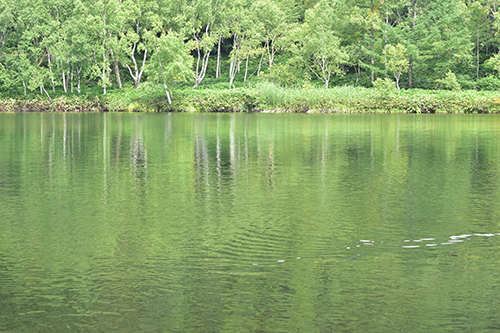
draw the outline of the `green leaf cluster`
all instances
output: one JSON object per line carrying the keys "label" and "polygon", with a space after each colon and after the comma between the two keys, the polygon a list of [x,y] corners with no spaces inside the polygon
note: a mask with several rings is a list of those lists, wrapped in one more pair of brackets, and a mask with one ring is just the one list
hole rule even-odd
{"label": "green leaf cluster", "polygon": [[160,85],[171,104],[175,89],[187,84],[197,87],[214,84],[234,88],[267,81],[282,86],[323,86],[327,89],[340,84],[360,85],[381,84],[381,80],[394,80],[398,90],[406,88],[455,88],[498,89],[494,81],[500,72],[498,23],[498,9],[494,2],[455,0],[398,0],[394,1],[352,0],[312,0],[307,2],[295,0],[192,0],[69,0],[25,1],[1,0],[0,5],[0,81],[2,93],[12,96],[36,93],[51,100],[61,94],[81,94],[87,89],[100,89],[104,95],[115,89],[132,86],[137,89],[144,83],[152,89]]}

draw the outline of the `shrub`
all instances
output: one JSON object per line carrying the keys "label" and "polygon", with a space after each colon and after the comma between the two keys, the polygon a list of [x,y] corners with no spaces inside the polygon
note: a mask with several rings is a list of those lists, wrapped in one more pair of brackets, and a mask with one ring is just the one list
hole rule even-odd
{"label": "shrub", "polygon": [[436,81],[439,85],[441,89],[441,87],[445,89],[452,90],[461,90],[461,86],[458,82],[455,74],[450,71],[448,71],[446,75],[443,79],[437,79]]}
{"label": "shrub", "polygon": [[394,81],[388,78],[380,79],[382,78],[377,78],[373,83],[373,87],[378,90],[381,90],[391,92],[395,92],[397,89],[396,85]]}
{"label": "shrub", "polygon": [[500,88],[500,80],[495,77],[491,76],[487,76],[489,77],[481,78],[477,83],[477,89],[479,90],[488,91],[492,91],[499,90]]}

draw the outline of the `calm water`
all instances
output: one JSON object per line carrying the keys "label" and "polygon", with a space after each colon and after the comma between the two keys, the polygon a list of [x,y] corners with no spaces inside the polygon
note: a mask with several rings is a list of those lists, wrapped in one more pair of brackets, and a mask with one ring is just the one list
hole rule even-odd
{"label": "calm water", "polygon": [[337,115],[217,114],[0,114],[0,331],[29,332],[492,332],[500,330],[500,115]]}

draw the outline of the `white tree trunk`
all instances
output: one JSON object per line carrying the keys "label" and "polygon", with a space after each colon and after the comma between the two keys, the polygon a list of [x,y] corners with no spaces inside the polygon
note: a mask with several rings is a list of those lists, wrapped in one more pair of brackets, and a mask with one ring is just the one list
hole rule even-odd
{"label": "white tree trunk", "polygon": [[220,48],[222,40],[222,34],[220,34],[219,37],[218,45],[217,62],[216,73],[216,77],[217,79],[220,75]]}
{"label": "white tree trunk", "polygon": [[[197,49],[197,59],[195,76],[195,80],[194,87],[198,87],[204,78],[205,77],[211,50],[206,48],[206,47],[202,50],[201,42],[197,35],[195,31],[193,31],[193,36],[195,40]],[[205,30],[205,36],[210,36],[210,30],[211,24],[207,24]]]}
{"label": "white tree trunk", "polygon": [[257,76],[259,76],[261,69],[263,59],[265,51],[266,50],[263,50],[260,61],[259,62],[257,73]]}
{"label": "white tree trunk", "polygon": [[160,66],[160,70],[163,80],[163,84],[166,92],[167,98],[167,100],[170,106],[172,103],[171,96],[168,89],[166,82],[166,79],[164,73],[161,59],[159,54],[158,53],[158,49],[156,43],[157,42],[154,42],[155,48],[158,55],[158,61]]}
{"label": "white tree trunk", "polygon": [[[105,71],[106,65],[105,48],[104,46],[103,51],[103,59],[102,74],[103,92],[103,94],[106,94],[106,75]],[[103,40],[103,44],[105,47],[105,42]]]}
{"label": "white tree trunk", "polygon": [[134,64],[134,72],[133,74],[132,70],[128,64],[126,64],[126,66],[129,70],[129,72],[131,76],[134,80],[134,87],[137,88],[139,87],[141,78],[143,74],[147,57],[147,47],[145,50],[143,60],[140,69],[135,58],[135,54],[137,43],[134,43],[134,44],[131,55],[130,56]]}
{"label": "white tree trunk", "polygon": [[55,84],[53,75],[52,71],[51,62],[51,56],[49,52],[47,50],[48,60],[49,70],[52,83],[52,89],[55,94]]}
{"label": "white tree trunk", "polygon": [[170,106],[172,104],[171,97],[167,86],[165,80],[164,81],[164,87],[166,92],[167,98],[167,100]]}
{"label": "white tree trunk", "polygon": [[244,81],[245,83],[247,79],[248,67],[249,59],[249,55],[247,55],[245,70]]}
{"label": "white tree trunk", "polygon": [[396,80],[396,85],[399,93],[400,89],[399,83],[401,72],[394,72],[394,76]]}
{"label": "white tree trunk", "polygon": [[49,100],[52,104],[53,102],[50,96],[46,90],[45,89],[43,85],[40,86],[41,93],[44,92],[45,92],[45,93],[49,99]]}
{"label": "white tree trunk", "polygon": [[[67,93],[67,85],[65,71],[66,70],[62,69],[62,74],[63,88],[65,93]],[[62,67],[62,62],[61,64],[61,69]]]}
{"label": "white tree trunk", "polygon": [[80,73],[82,68],[80,67],[81,68],[77,68],[77,78],[78,76],[77,91],[79,93],[81,93],[80,84]]}
{"label": "white tree trunk", "polygon": [[230,83],[229,88],[231,89],[233,86],[234,79],[236,74],[237,74],[240,69],[240,65],[242,61],[239,57],[240,47],[240,38],[238,35],[234,35],[233,44],[233,51],[235,52],[231,58],[230,65],[229,78],[230,76]]}

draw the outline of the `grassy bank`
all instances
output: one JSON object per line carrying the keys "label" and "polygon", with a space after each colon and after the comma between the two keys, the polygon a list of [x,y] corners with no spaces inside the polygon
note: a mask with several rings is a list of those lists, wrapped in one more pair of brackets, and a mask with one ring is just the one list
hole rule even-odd
{"label": "grassy bank", "polygon": [[51,111],[57,112],[76,111],[117,111],[140,112],[262,112],[319,113],[370,112],[439,113],[500,113],[500,92],[478,91],[418,90],[387,91],[360,87],[335,87],[328,89],[314,87],[306,88],[285,88],[269,83],[260,83],[254,86],[226,89],[217,85],[194,88],[189,86],[177,87],[173,92],[173,103],[168,104],[164,90],[160,87],[150,87],[146,85],[138,89],[128,88],[111,90],[105,96],[96,90],[85,91],[81,94],[54,93],[50,101],[46,96],[37,94],[12,97],[0,96],[0,111],[8,112]]}

